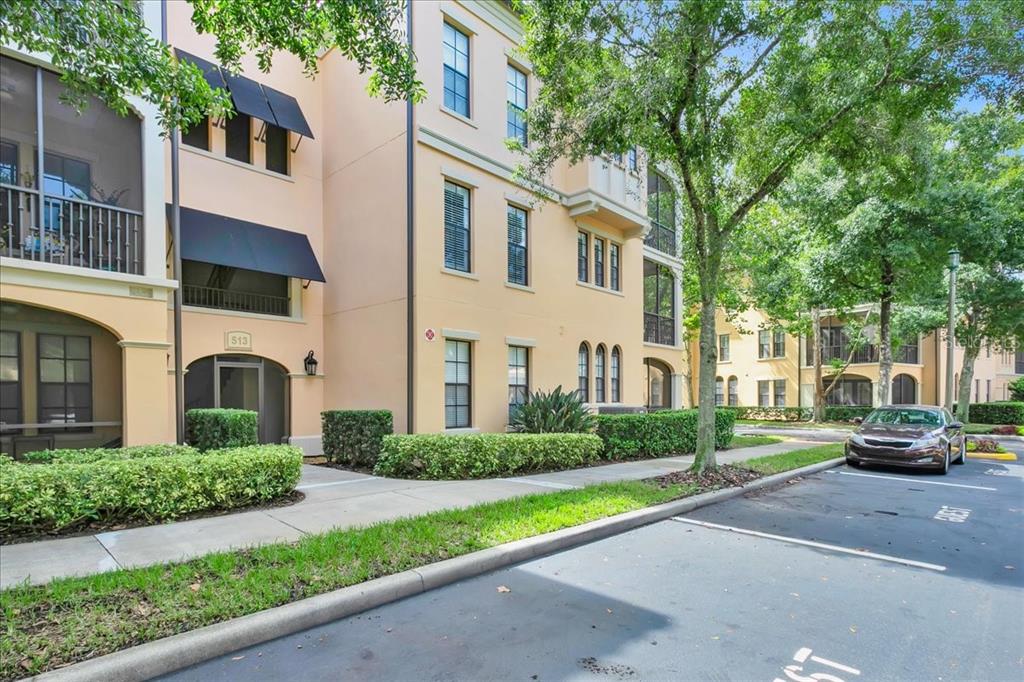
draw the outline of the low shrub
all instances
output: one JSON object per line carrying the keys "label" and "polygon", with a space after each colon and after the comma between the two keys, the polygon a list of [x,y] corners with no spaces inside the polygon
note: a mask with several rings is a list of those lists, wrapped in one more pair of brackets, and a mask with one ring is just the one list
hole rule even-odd
{"label": "low shrub", "polygon": [[1010,394],[1011,401],[1024,402],[1024,377],[1020,377],[1008,383],[1008,387]]}
{"label": "low shrub", "polygon": [[376,475],[423,479],[466,479],[505,476],[545,470],[575,468],[594,463],[601,457],[602,443],[598,436],[590,434],[536,434],[502,433],[496,434],[457,434],[390,435],[384,437],[382,451],[374,471]]}
{"label": "low shrub", "polygon": [[871,406],[826,406],[825,411],[825,418],[827,421],[842,422],[850,422],[857,418],[864,418],[870,414],[875,408]]}
{"label": "low shrub", "polygon": [[147,445],[111,448],[59,449],[30,452],[24,455],[24,461],[31,463],[51,463],[55,462],[70,463],[88,463],[103,460],[119,460],[194,454],[198,454],[198,450],[188,445],[166,444]]}
{"label": "low shrub", "polygon": [[969,408],[969,418],[972,423],[1012,425],[1024,425],[1024,402],[1007,401],[1003,402],[973,403]]}
{"label": "low shrub", "polygon": [[340,462],[351,466],[374,467],[381,451],[383,437],[393,433],[393,416],[389,410],[329,410],[321,413],[323,446],[324,454],[330,462]]}
{"label": "low shrub", "polygon": [[741,406],[727,408],[735,413],[737,419],[768,421],[782,421],[789,422],[810,420],[813,411],[809,408],[787,407],[751,407]]}
{"label": "low shrub", "polygon": [[[597,432],[604,444],[604,456],[611,459],[635,457],[657,457],[675,454],[695,453],[697,438],[697,426],[698,410],[692,409],[679,411],[661,411],[643,414],[597,415]],[[716,448],[726,448],[732,438],[736,415],[731,409],[716,409],[715,414],[715,436]]]}
{"label": "low shrub", "polygon": [[187,442],[201,451],[254,445],[258,444],[258,415],[256,411],[220,408],[196,408],[186,412]]}
{"label": "low shrub", "polygon": [[972,452],[985,453],[1000,453],[1005,451],[996,440],[985,438],[975,438],[968,441],[967,449]]}
{"label": "low shrub", "polygon": [[588,433],[594,430],[594,420],[578,390],[565,393],[559,385],[552,392],[537,391],[529,396],[526,403],[518,407],[511,416],[511,427],[514,431],[526,433]]}
{"label": "low shrub", "polygon": [[0,467],[0,534],[23,535],[72,530],[92,523],[157,522],[172,520],[195,512],[230,509],[269,501],[293,490],[299,480],[303,454],[297,447],[281,445],[262,445],[191,454],[73,463],[61,461],[44,465],[16,464]]}
{"label": "low shrub", "polygon": [[1019,427],[1012,425],[1000,425],[991,427],[991,433],[995,435],[1017,435],[1021,427]]}

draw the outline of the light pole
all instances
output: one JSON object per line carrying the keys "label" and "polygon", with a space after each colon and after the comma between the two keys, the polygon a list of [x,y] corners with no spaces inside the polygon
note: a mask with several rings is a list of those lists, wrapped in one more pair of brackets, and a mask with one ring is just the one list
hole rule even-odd
{"label": "light pole", "polygon": [[948,265],[950,273],[948,311],[946,376],[945,385],[945,409],[953,411],[954,391],[954,358],[955,336],[955,310],[956,288],[956,273],[960,264],[960,252],[954,248],[948,251],[949,259]]}

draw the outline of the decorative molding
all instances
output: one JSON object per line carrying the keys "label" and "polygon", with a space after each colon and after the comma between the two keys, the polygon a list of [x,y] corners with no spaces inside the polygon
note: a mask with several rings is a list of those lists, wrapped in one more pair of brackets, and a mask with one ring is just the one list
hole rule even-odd
{"label": "decorative molding", "polygon": [[519,18],[502,3],[491,0],[463,0],[463,4],[470,9],[489,25],[504,36],[518,45],[522,43],[523,37],[523,28]]}
{"label": "decorative molding", "polygon": [[535,339],[522,337],[506,336],[505,340],[507,345],[512,346],[519,346],[531,348],[535,348],[537,346],[537,342]]}
{"label": "decorative molding", "polygon": [[532,64],[526,57],[522,55],[520,49],[516,48],[505,48],[504,52],[509,62],[514,66],[527,73],[528,76],[532,76],[533,70]]}
{"label": "decorative molding", "polygon": [[469,341],[479,341],[481,338],[481,334],[477,331],[454,329],[446,328],[442,328],[441,335],[446,339]]}
{"label": "decorative molding", "polygon": [[303,372],[297,372],[293,373],[289,373],[286,375],[290,378],[313,379],[325,379],[327,375],[323,374],[310,375]]}
{"label": "decorative molding", "polygon": [[128,340],[119,340],[116,344],[122,348],[134,348],[153,349],[166,350],[172,347],[172,343],[167,342]]}
{"label": "decorative molding", "polygon": [[474,176],[466,173],[460,169],[449,166],[441,165],[441,174],[447,178],[461,184],[465,185],[475,189],[480,187],[480,180]]}
{"label": "decorative molding", "polygon": [[570,216],[577,217],[594,214],[606,209],[634,226],[623,230],[630,236],[638,236],[647,232],[650,228],[649,218],[607,196],[592,189],[586,189],[570,195],[563,195],[562,204],[569,209]]}
{"label": "decorative molding", "polygon": [[474,35],[479,35],[479,29],[476,24],[476,22],[467,15],[452,2],[443,2],[440,7],[440,11],[450,23],[467,32]]}
{"label": "decorative molding", "polygon": [[470,272],[465,272],[448,268],[442,266],[440,270],[442,274],[458,277],[475,281],[479,281],[479,277],[477,274]]}
{"label": "decorative molding", "polygon": [[3,270],[3,283],[65,290],[70,291],[129,297],[132,286],[144,286],[151,287],[155,290],[172,290],[177,288],[177,282],[169,279],[127,274],[2,256],[0,260],[0,266]]}
{"label": "decorative molding", "polygon": [[530,197],[526,195],[510,192],[505,192],[504,196],[507,202],[517,206],[528,211],[532,210],[532,201]]}
{"label": "decorative molding", "polygon": [[617,291],[607,287],[601,287],[588,282],[584,282],[577,280],[576,284],[581,287],[596,291],[621,297],[625,297],[625,294],[621,291]]}
{"label": "decorative molding", "polygon": [[526,293],[534,294],[536,292],[532,287],[521,285],[514,283],[505,281],[505,286],[512,289]]}

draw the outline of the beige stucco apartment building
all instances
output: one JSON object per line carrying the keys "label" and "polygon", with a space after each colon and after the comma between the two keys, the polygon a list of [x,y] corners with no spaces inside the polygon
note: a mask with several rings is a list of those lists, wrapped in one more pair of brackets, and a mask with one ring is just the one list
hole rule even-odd
{"label": "beige stucco apartment building", "polygon": [[[520,157],[506,147],[509,137],[531,144],[521,114],[539,89],[529,63],[518,51],[522,27],[504,2],[412,2],[412,42],[427,98],[413,107],[368,97],[365,76],[335,51],[322,55],[318,77],[309,80],[296,58],[280,53],[266,74],[248,57],[236,76],[215,65],[213,38],[194,33],[187,3],[167,3],[167,37],[179,57],[199,65],[209,82],[230,92],[237,114],[180,132],[180,274],[171,265],[171,145],[161,135],[153,108],[138,100],[123,118],[95,99],[81,116],[59,101],[61,86],[46,56],[3,47],[0,66],[0,446],[6,453],[58,447],[169,442],[176,438],[173,291],[181,291],[185,407],[240,407],[260,411],[261,440],[294,442],[312,454],[320,450],[320,411],[333,408],[385,408],[394,412],[396,432],[503,431],[512,406],[536,389],[580,389],[595,410],[680,407],[687,401],[683,383],[676,201],[670,181],[647,166],[641,150],[555,165],[541,192],[531,192],[513,178]],[[734,335],[731,358],[720,365],[726,402],[730,386],[739,404],[758,404],[758,381],[785,381],[771,397],[790,405],[802,401],[808,373],[796,363],[800,341],[786,337],[784,356],[761,359],[742,350],[747,336]],[[915,361],[899,365],[899,375],[912,377],[924,401],[935,393],[934,343],[925,338]],[[150,32],[161,35],[161,3],[141,3]],[[992,376],[992,398],[1000,397],[1012,368],[1004,363]],[[875,368],[857,365],[850,372],[870,378]],[[984,396],[988,375],[978,372]]]}

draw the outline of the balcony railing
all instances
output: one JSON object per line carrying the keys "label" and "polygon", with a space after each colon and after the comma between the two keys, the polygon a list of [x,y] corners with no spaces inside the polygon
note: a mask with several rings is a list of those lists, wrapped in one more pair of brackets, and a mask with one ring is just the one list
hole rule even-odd
{"label": "balcony railing", "polygon": [[653,222],[651,228],[644,240],[645,245],[667,254],[676,255],[676,235],[675,231]]}
{"label": "balcony railing", "polygon": [[675,345],[675,324],[673,318],[663,317],[654,314],[645,312],[644,317],[644,341],[650,343],[656,343],[666,345]]}
{"label": "balcony railing", "polygon": [[182,288],[184,305],[253,313],[284,316],[289,315],[289,298],[285,297],[184,284]]}
{"label": "balcony railing", "polygon": [[85,200],[46,195],[42,212],[40,210],[39,191],[0,183],[0,255],[10,257],[129,274],[144,274],[144,261],[142,212]]}

